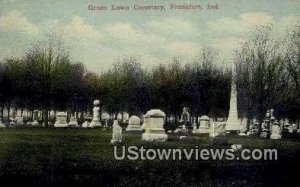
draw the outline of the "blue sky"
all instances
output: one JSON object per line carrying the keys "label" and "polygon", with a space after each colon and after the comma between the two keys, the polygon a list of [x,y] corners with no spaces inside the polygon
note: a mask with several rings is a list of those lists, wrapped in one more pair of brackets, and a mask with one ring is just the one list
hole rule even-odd
{"label": "blue sky", "polygon": [[[219,53],[220,62],[230,63],[232,51],[237,48],[239,43],[245,41],[249,36],[249,32],[257,26],[273,22],[275,31],[275,37],[282,38],[284,31],[299,20],[300,4],[299,0],[222,0],[210,0],[178,1],[174,0],[154,1],[146,0],[142,1],[132,0],[113,1],[105,0],[81,0],[76,1],[66,0],[0,0],[0,60],[13,56],[23,56],[25,50],[29,48],[31,43],[35,43],[49,33],[56,33],[60,35],[70,52],[72,59],[84,63],[87,68],[95,72],[101,72],[107,70],[115,62],[124,57],[135,56],[142,62],[144,67],[152,67],[160,63],[167,63],[175,56],[190,62],[204,46],[215,48]],[[89,5],[101,5],[110,8],[112,4],[117,5],[130,5],[130,11],[93,11],[87,9]],[[137,11],[133,9],[134,4],[141,5],[165,5],[166,11]],[[181,5],[186,4],[202,5],[203,10],[169,10],[169,4]],[[218,3],[219,10],[207,10],[206,7],[208,3],[213,5]]]}

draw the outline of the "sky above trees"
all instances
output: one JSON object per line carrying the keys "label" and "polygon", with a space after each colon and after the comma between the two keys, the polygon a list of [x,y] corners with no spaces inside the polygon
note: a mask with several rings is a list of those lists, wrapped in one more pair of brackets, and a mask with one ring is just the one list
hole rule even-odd
{"label": "sky above trees", "polygon": [[[278,0],[270,1],[265,0],[245,1],[232,0],[186,1],[156,1],[152,3],[148,1],[127,0],[119,1],[97,0],[67,1],[43,0],[35,1],[1,0],[0,5],[0,60],[14,56],[19,57],[24,56],[24,52],[28,47],[48,34],[60,35],[68,49],[73,60],[82,62],[86,67],[94,72],[102,72],[108,70],[113,63],[125,57],[134,56],[141,60],[143,67],[152,67],[160,63],[168,63],[174,56],[190,61],[196,57],[204,46],[212,47],[218,50],[220,63],[230,64],[232,51],[237,48],[239,43],[248,39],[250,31],[257,26],[272,23],[274,27],[274,37],[279,39],[285,35],[285,30],[296,23],[300,16],[299,12],[300,2],[296,0],[282,1]],[[94,11],[88,10],[88,5],[100,5],[109,7],[113,5],[129,5],[131,9],[127,11]],[[181,5],[186,4],[201,4],[204,9],[200,11],[196,10],[185,11],[168,9],[170,3]],[[166,6],[166,11],[136,11],[131,8],[136,4],[141,5],[153,4]],[[218,3],[219,10],[206,10],[207,3],[214,4]]]}

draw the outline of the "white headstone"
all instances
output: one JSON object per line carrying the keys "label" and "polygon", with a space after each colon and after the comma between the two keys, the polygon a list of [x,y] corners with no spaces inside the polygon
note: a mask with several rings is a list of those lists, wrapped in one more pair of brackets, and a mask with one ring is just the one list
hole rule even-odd
{"label": "white headstone", "polygon": [[53,110],[51,110],[49,114],[49,117],[51,120],[55,118],[55,111]]}
{"label": "white headstone", "polygon": [[129,114],[126,112],[124,112],[123,115],[123,123],[128,123],[129,119]]}
{"label": "white headstone", "polygon": [[105,121],[105,123],[104,127],[108,127],[108,120],[110,119],[110,115],[106,112],[105,112],[101,114],[101,119]]}
{"label": "white headstone", "polygon": [[145,131],[142,135],[142,140],[149,141],[166,141],[168,138],[167,134],[165,133],[165,129],[163,128],[166,116],[164,112],[158,109],[152,109],[145,114],[144,121],[144,125]]}
{"label": "white headstone", "polygon": [[101,115],[101,119],[104,120],[109,120],[110,119],[110,115],[106,112],[103,112]]}
{"label": "white headstone", "polygon": [[17,109],[16,113],[17,117],[21,117],[22,116],[22,112],[21,109]]}
{"label": "white headstone", "polygon": [[294,129],[292,124],[290,124],[288,128],[288,131],[291,135],[294,131]]}
{"label": "white headstone", "polygon": [[70,119],[69,123],[69,127],[79,127],[78,122],[76,116],[71,116]]}
{"label": "white headstone", "polygon": [[98,100],[94,100],[93,105],[94,103],[93,114],[93,118],[90,124],[88,125],[91,127],[100,127],[102,126],[100,120],[100,109],[99,104],[100,106],[100,101]]}
{"label": "white headstone", "polygon": [[67,112],[57,112],[56,117],[56,121],[54,125],[54,127],[68,127],[67,118]]}
{"label": "white headstone", "polygon": [[123,141],[122,132],[122,128],[119,126],[118,121],[119,120],[114,120],[113,127],[112,138],[111,142],[112,144],[121,143]]}
{"label": "white headstone", "polygon": [[3,123],[1,117],[0,119],[0,128],[2,128],[6,127]]}
{"label": "white headstone", "polygon": [[239,134],[239,136],[246,136],[247,135],[248,127],[247,128],[248,119],[247,118],[243,118],[241,121],[241,130]]}
{"label": "white headstone", "polygon": [[185,124],[183,124],[181,130],[179,130],[183,133],[188,133],[188,129],[187,129]]}
{"label": "white headstone", "polygon": [[17,125],[21,126],[22,125],[24,124],[24,118],[20,116],[19,116],[15,118],[16,124]]}
{"label": "white headstone", "polygon": [[170,120],[168,120],[172,123],[174,123],[176,119],[175,116],[171,115],[173,116],[170,116]]}
{"label": "white headstone", "polygon": [[207,116],[203,116],[201,117],[200,118],[200,123],[199,127],[197,131],[197,133],[204,134],[208,134],[210,131],[210,118]]}
{"label": "white headstone", "polygon": [[34,110],[33,113],[33,122],[30,124],[33,126],[38,126],[39,125],[38,120],[39,116],[37,115],[39,115],[39,111],[38,110]]}
{"label": "white headstone", "polygon": [[140,131],[142,130],[141,125],[141,121],[139,117],[137,116],[131,116],[129,119],[129,123],[126,129],[126,131]]}
{"label": "white headstone", "polygon": [[117,116],[117,118],[120,122],[122,119],[122,113],[118,113]]}
{"label": "white headstone", "polygon": [[281,134],[281,129],[279,123],[274,123],[276,124],[272,125],[271,130],[271,134],[270,139],[281,139],[282,135]]}
{"label": "white headstone", "polygon": [[86,120],[82,125],[83,128],[88,128],[89,126],[89,122]]}

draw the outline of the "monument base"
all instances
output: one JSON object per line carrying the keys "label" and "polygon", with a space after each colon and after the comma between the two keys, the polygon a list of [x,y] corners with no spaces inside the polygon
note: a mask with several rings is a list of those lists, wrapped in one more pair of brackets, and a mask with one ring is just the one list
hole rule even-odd
{"label": "monument base", "polygon": [[119,144],[123,142],[121,141],[115,140],[111,140],[111,144]]}
{"label": "monument base", "polygon": [[30,124],[33,126],[39,126],[39,124],[37,120],[35,120]]}
{"label": "monument base", "polygon": [[166,134],[157,134],[143,133],[142,136],[142,140],[147,141],[166,141],[168,139],[168,135]]}
{"label": "monument base", "polygon": [[230,123],[226,122],[225,129],[225,131],[240,131],[241,130],[240,125],[239,123],[232,123],[228,122]]}
{"label": "monument base", "polygon": [[210,133],[210,129],[208,128],[203,128],[199,127],[199,129],[197,131],[198,134],[209,134]]}
{"label": "monument base", "polygon": [[240,135],[238,136],[248,136],[246,133],[242,132],[238,134]]}
{"label": "monument base", "polygon": [[126,129],[126,131],[142,131],[142,129],[140,125],[128,125]]}
{"label": "monument base", "polygon": [[89,127],[93,127],[91,128],[96,127],[101,127],[102,126],[101,122],[97,121],[99,122],[92,121],[89,125]]}
{"label": "monument base", "polygon": [[55,123],[54,126],[56,128],[63,128],[68,127],[68,124],[67,123],[63,124],[61,124]]}
{"label": "monument base", "polygon": [[78,126],[80,125],[73,123],[75,124],[69,124],[69,127],[76,128],[80,127]]}
{"label": "monument base", "polygon": [[281,139],[282,136],[278,134],[272,134],[270,137],[270,139]]}

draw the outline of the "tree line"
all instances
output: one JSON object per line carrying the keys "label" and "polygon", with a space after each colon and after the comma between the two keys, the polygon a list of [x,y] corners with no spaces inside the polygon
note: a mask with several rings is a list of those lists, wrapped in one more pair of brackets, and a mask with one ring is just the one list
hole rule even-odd
{"label": "tree line", "polygon": [[[50,38],[31,46],[22,58],[10,58],[3,60],[0,64],[0,104],[2,116],[4,108],[13,108],[27,109],[31,111],[35,109],[42,110],[45,116],[44,120],[48,122],[48,114],[50,110],[67,110],[71,112],[83,112],[92,110],[92,103],[94,99],[101,99],[101,108],[111,114],[115,114],[121,111],[126,111],[130,114],[140,115],[152,108],[160,108],[168,115],[180,116],[183,107],[187,106],[193,116],[208,115],[214,117],[221,116],[226,117],[228,114],[232,68],[217,65],[217,51],[210,48],[203,48],[192,62],[185,63],[179,58],[174,58],[167,63],[148,69],[142,67],[142,63],[135,57],[124,58],[116,63],[106,72],[97,73],[87,70],[82,62],[72,62],[69,54],[64,48],[60,39]],[[268,25],[257,28],[248,39],[234,54],[234,59],[236,75],[235,79],[238,92],[238,108],[240,117],[245,117],[262,119],[267,109],[274,108],[278,117],[287,117],[291,119],[299,119],[300,109],[300,64],[299,60],[300,54],[300,33],[299,24],[289,30],[284,42],[271,38],[272,27]]]}

